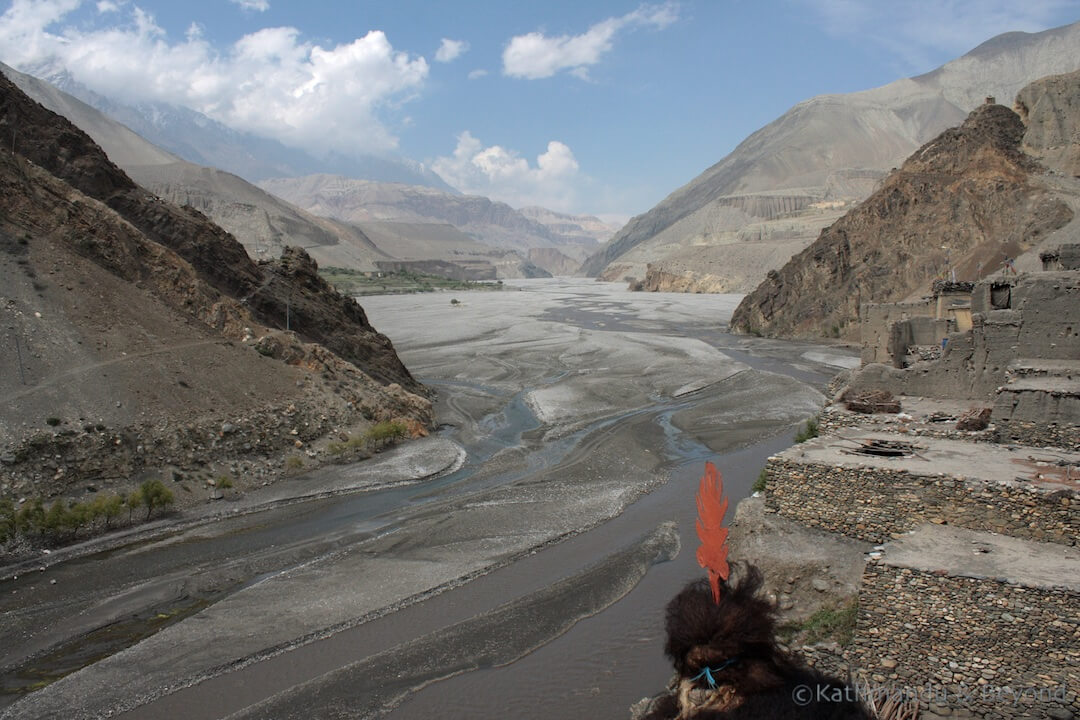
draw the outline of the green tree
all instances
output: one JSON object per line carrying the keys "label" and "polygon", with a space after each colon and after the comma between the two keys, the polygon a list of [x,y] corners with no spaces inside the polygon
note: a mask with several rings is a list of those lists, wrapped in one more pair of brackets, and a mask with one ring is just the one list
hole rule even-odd
{"label": "green tree", "polygon": [[124,504],[124,498],[116,493],[108,496],[100,496],[101,501],[100,506],[100,516],[104,518],[104,525],[106,529],[110,529],[111,523],[121,514]]}
{"label": "green tree", "polygon": [[129,511],[128,523],[131,524],[133,520],[132,516],[135,508],[143,504],[144,500],[141,490],[135,489],[124,499]]}
{"label": "green tree", "polygon": [[91,520],[90,507],[86,504],[77,502],[68,507],[62,523],[65,528],[71,531],[73,539],[77,534],[79,529],[84,526],[89,524]]}
{"label": "green tree", "polygon": [[172,491],[167,488],[159,479],[151,479],[143,482],[140,486],[140,490],[143,500],[147,508],[147,513],[146,518],[149,519],[154,509],[166,507],[174,502],[174,497]]}
{"label": "green tree", "polygon": [[43,519],[41,526],[43,530],[51,535],[55,536],[68,527],[68,509],[62,501],[57,499],[50,507]]}

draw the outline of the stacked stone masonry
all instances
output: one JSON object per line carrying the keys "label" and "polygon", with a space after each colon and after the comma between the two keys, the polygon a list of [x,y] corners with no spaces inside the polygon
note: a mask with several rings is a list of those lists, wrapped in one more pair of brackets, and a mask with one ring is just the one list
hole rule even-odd
{"label": "stacked stone masonry", "polygon": [[1080,533],[1080,490],[1064,489],[1053,492],[1024,483],[993,484],[982,481],[877,468],[858,468],[798,462],[770,457],[767,466],[766,508],[805,525],[879,544],[925,523],[946,524],[1033,540],[1075,545]]}
{"label": "stacked stone masonry", "polygon": [[997,437],[999,442],[1010,442],[1035,447],[1053,447],[1076,451],[1080,451],[1080,425],[1066,424],[1056,424],[1007,420],[998,420]]}
{"label": "stacked stone masonry", "polygon": [[925,711],[947,716],[973,716],[984,718],[1080,718],[1080,594],[1062,589],[1033,589],[988,579],[948,576],[871,561],[864,572],[855,640],[847,653],[866,692],[899,693],[919,698]]}

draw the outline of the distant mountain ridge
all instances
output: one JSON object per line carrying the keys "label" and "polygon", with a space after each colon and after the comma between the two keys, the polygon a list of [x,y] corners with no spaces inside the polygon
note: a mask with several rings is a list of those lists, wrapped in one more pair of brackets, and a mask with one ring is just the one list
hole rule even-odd
{"label": "distant mountain ridge", "polygon": [[339,154],[319,159],[306,152],[248,132],[237,131],[190,108],[163,102],[126,104],[97,93],[75,80],[67,70],[48,62],[23,71],[46,81],[128,127],[152,143],[173,153],[186,161],[231,172],[253,183],[270,177],[300,176],[318,172],[331,172],[374,181],[403,183],[433,187],[452,194],[458,192],[423,164],[406,158],[369,155],[350,158]]}
{"label": "distant mountain ridge", "polygon": [[[154,144],[109,115],[44,80],[0,64],[0,72],[11,78],[23,91],[52,110],[68,118],[93,137],[135,181],[164,199],[200,210],[238,238],[253,259],[276,258],[287,244],[305,248],[319,263],[373,272],[397,261],[436,261],[461,265],[453,273],[477,279],[491,277],[512,278],[571,272],[616,229],[592,216],[575,216],[540,208],[530,208],[531,218],[500,202],[431,187],[322,175],[296,179],[275,178],[277,195],[260,188],[233,173],[192,163]],[[246,155],[246,137],[189,110],[157,105],[141,114],[95,95],[98,104],[134,116],[135,123],[151,132],[156,128],[169,127],[177,117],[186,128],[212,126],[212,141],[224,144],[199,154],[213,160]],[[280,198],[286,188],[298,189],[293,196],[316,211],[311,213]],[[560,253],[538,254],[535,265],[528,257],[530,249],[557,247]],[[320,193],[333,184],[324,201],[311,201],[310,191],[317,186]],[[344,185],[357,192],[344,201],[339,196]]]}
{"label": "distant mountain ridge", "polygon": [[731,153],[646,213],[632,219],[608,244],[584,263],[583,273],[607,279],[645,278],[651,268],[655,282],[643,289],[738,292],[751,290],[769,270],[776,269],[858,202],[869,196],[889,169],[898,165],[915,149],[945,129],[958,124],[988,95],[1011,100],[1022,87],[1040,77],[1080,69],[1080,22],[1039,33],[1007,33],[987,41],[965,55],[929,73],[858,93],[819,96],[800,103],[776,120],[748,137]]}
{"label": "distant mountain ridge", "polygon": [[113,161],[142,186],[178,205],[191,205],[237,237],[253,259],[275,259],[286,245],[302,246],[320,262],[374,270],[376,261],[388,258],[357,228],[309,214],[263,191],[234,174],[189,163],[151,143],[127,127],[49,83],[0,63],[0,71],[30,97],[73,123],[93,138]]}
{"label": "distant mountain ridge", "polygon": [[260,187],[314,214],[364,226],[366,222],[391,222],[449,224],[481,243],[526,254],[533,248],[556,247],[564,254],[581,260],[614,229],[593,216],[568,215],[540,208],[518,211],[505,203],[480,196],[447,194],[434,188],[400,184],[378,183],[335,175],[318,174],[299,178],[277,178],[260,182]]}

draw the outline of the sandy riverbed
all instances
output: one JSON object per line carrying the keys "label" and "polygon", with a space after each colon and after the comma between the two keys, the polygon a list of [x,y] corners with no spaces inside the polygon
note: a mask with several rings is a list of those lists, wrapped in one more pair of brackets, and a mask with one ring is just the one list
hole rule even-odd
{"label": "sandy riverbed", "polygon": [[[311,692],[330,698],[358,662],[377,685],[380,653],[442,635],[453,639],[459,622],[479,633],[489,612],[503,633],[531,620],[524,608],[549,607],[548,630],[528,639],[523,653],[496,654],[511,670],[545,657],[544,646],[578,636],[577,620],[597,614],[590,622],[629,613],[642,629],[657,624],[652,614],[690,569],[689,553],[652,567],[678,547],[666,545],[663,553],[636,551],[669,520],[685,524],[693,493],[679,486],[705,458],[728,457],[733,493],[745,493],[764,455],[785,444],[793,425],[818,409],[824,398],[816,388],[847,355],[832,350],[725,336],[721,329],[739,297],[627,293],[618,286],[579,280],[522,282],[520,292],[458,294],[456,306],[446,294],[364,298],[372,323],[391,338],[413,373],[439,390],[439,419],[448,425],[430,446],[450,458],[457,446],[467,451],[459,469],[424,481],[434,465],[417,457],[424,445],[384,458],[377,474],[364,466],[324,469],[308,480],[312,488],[368,483],[366,492],[288,505],[194,528],[172,537],[58,565],[11,589],[29,599],[0,606],[20,630],[5,637],[11,653],[48,644],[33,623],[51,615],[82,631],[110,613],[114,617],[208,588],[211,605],[131,646],[62,679],[8,707],[3,717],[93,717],[128,710],[131,717],[221,717],[269,701],[301,718]],[[381,701],[354,715],[418,713],[438,686],[412,697],[414,689],[485,664],[472,642],[462,646]],[[543,589],[589,569],[619,590],[605,603],[542,602]],[[491,701],[538,708],[535,691],[515,693],[504,684]],[[651,588],[640,609],[614,601],[638,595],[638,586]],[[601,696],[599,706],[616,708],[624,698]]]}

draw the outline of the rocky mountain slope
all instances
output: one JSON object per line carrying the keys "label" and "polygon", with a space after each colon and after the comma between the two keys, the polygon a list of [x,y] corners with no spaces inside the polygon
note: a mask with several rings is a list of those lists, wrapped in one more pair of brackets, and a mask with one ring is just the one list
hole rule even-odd
{"label": "rocky mountain slope", "polygon": [[237,176],[217,169],[194,165],[164,150],[92,107],[48,83],[0,64],[0,70],[31,98],[70,121],[91,137],[126,174],[151,192],[178,205],[191,205],[238,238],[253,259],[276,258],[287,244],[304,247],[321,264],[344,266],[367,270],[375,269],[375,261],[387,258],[358,228],[307,213],[263,191]]}
{"label": "rocky mountain slope", "polygon": [[334,292],[316,273],[316,266],[302,249],[290,249],[279,259],[256,264],[234,238],[193,209],[170,205],[137,186],[80,129],[31,100],[0,75],[0,131],[16,141],[0,155],[0,262],[4,279],[0,309],[4,330],[0,344],[0,494],[6,497],[76,495],[176,470],[176,477],[233,469],[245,483],[280,470],[284,452],[298,453],[323,436],[377,420],[400,418],[420,428],[431,421],[430,404],[385,337],[373,330],[359,304]]}
{"label": "rocky mountain slope", "polygon": [[[398,184],[377,183],[340,176],[321,174],[298,178],[278,178],[261,182],[260,187],[316,215],[332,218],[365,228],[369,221],[419,224],[450,225],[479,243],[504,250],[514,251],[524,257],[531,248],[554,247],[565,255],[583,257],[600,245],[597,237],[605,236],[604,224],[596,218],[564,215],[540,208],[529,209],[528,215],[504,203],[479,196],[454,195],[426,187]],[[384,248],[389,254],[395,254],[391,248]]]}
{"label": "rocky mountain slope", "polygon": [[742,142],[730,155],[672,194],[646,214],[633,218],[608,244],[585,263],[583,272],[610,280],[635,277],[648,289],[742,292],[752,289],[770,269],[775,269],[816,237],[818,232],[873,192],[881,178],[914,150],[949,127],[959,124],[988,95],[1010,101],[1022,87],[1040,77],[1080,69],[1080,23],[1038,33],[1008,33],[994,38],[933,72],[859,93],[819,96],[801,103]]}
{"label": "rocky mountain slope", "polygon": [[822,232],[818,239],[777,271],[771,271],[757,289],[745,297],[730,320],[734,330],[776,336],[856,336],[861,302],[894,302],[926,291],[934,278],[954,268],[958,279],[974,279],[1000,270],[1005,258],[1014,258],[1044,242],[1049,234],[1071,222],[1079,192],[1045,176],[1045,168],[1020,148],[1043,143],[1058,136],[1045,130],[1058,124],[1052,118],[1063,101],[1045,95],[1078,95],[1080,73],[1073,73],[1071,82],[1044,81],[1021,92],[1031,106],[1043,109],[1029,134],[1018,114],[999,104],[984,104],[971,113],[960,127],[948,130],[918,150],[865,201]]}

